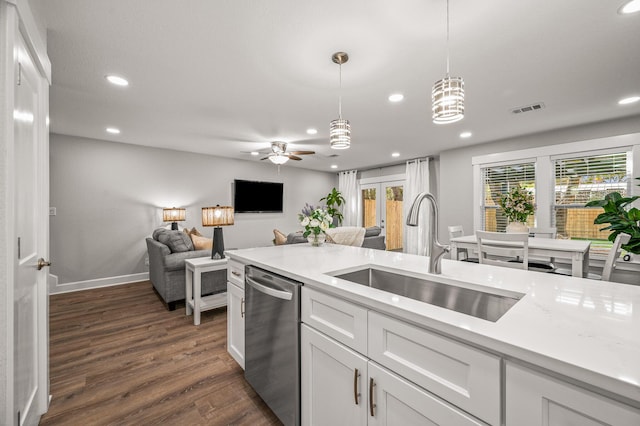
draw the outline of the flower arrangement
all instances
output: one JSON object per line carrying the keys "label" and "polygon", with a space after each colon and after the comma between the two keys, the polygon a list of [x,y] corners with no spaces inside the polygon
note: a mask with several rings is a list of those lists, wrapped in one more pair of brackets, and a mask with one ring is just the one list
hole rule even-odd
{"label": "flower arrangement", "polygon": [[304,228],[303,236],[307,237],[312,234],[317,235],[323,233],[330,228],[333,220],[332,216],[324,209],[319,207],[315,207],[305,203],[305,207],[302,209],[302,213],[298,215],[300,223]]}
{"label": "flower arrangement", "polygon": [[511,189],[507,194],[503,194],[500,198],[499,204],[503,210],[505,215],[510,222],[526,222],[528,217],[529,216],[534,213],[535,209],[533,197],[533,194],[527,190],[518,186]]}

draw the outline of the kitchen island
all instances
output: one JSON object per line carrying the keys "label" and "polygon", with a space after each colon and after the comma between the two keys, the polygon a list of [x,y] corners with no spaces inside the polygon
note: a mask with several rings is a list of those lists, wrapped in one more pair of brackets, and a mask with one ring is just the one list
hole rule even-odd
{"label": "kitchen island", "polygon": [[[325,306],[337,306],[343,302],[363,311],[368,319],[369,339],[364,346],[352,345],[331,334],[332,328],[315,327],[322,339],[326,335],[369,362],[369,370],[397,362],[399,367],[389,369],[414,387],[416,383],[462,411],[464,416],[471,414],[462,424],[476,424],[477,418],[489,424],[542,424],[538,414],[554,419],[596,419],[613,424],[640,424],[640,287],[534,272],[445,260],[442,261],[442,275],[435,276],[427,273],[427,258],[399,253],[327,244],[320,248],[301,244],[227,251],[227,255],[234,261],[257,266],[303,283],[303,322],[305,322],[305,300],[313,302],[316,295],[332,298]],[[509,297],[521,297],[502,317],[493,322],[348,281],[334,276],[363,267],[370,267]],[[419,365],[422,358],[431,357],[444,364],[456,356],[448,354],[444,357],[426,352],[432,339],[443,339],[443,351],[453,348],[486,358],[489,366],[494,365],[497,397],[499,406],[486,410],[480,406],[494,404],[484,400],[473,402],[466,385],[475,380],[472,362],[457,360],[458,369],[469,374],[449,382]],[[377,354],[371,330],[386,321],[397,321],[410,331],[400,337],[413,336],[418,352],[416,358],[389,355],[395,334],[387,332],[381,344],[390,346]],[[568,395],[578,406],[555,402],[553,396],[545,395],[547,388],[554,395]],[[305,350],[303,346],[302,373],[303,381],[311,376],[305,373]],[[303,425],[305,421],[305,387],[303,382]],[[480,391],[476,383],[475,394],[489,394],[494,391]],[[458,403],[456,392],[470,400],[469,405],[462,396]],[[533,389],[541,395],[528,395]]]}

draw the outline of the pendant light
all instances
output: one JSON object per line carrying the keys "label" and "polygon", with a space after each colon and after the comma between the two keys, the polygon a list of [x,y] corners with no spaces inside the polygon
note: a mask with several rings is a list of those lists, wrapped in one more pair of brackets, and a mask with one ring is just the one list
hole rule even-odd
{"label": "pendant light", "polygon": [[347,53],[343,52],[337,52],[332,55],[332,61],[339,65],[340,73],[339,115],[337,119],[332,120],[330,124],[330,144],[332,149],[346,149],[350,147],[350,124],[348,120],[342,118],[341,111],[341,68],[342,64],[347,62],[349,58]]}
{"label": "pendant light", "polygon": [[449,72],[449,0],[446,1],[447,9],[446,14],[447,22],[446,26],[447,30],[447,43],[446,50],[447,54],[446,63],[446,77],[435,82],[432,91],[432,119],[435,124],[443,124],[456,122],[464,118],[464,80],[460,77],[450,77]]}

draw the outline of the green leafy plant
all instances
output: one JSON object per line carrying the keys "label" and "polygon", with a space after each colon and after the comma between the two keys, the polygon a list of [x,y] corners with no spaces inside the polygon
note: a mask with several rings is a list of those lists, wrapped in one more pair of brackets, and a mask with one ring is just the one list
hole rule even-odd
{"label": "green leafy plant", "polygon": [[328,212],[320,207],[315,207],[306,203],[298,217],[300,223],[304,228],[303,236],[307,237],[310,235],[318,235],[325,232],[329,228],[333,218]]}
{"label": "green leafy plant", "polygon": [[614,241],[618,234],[625,233],[631,236],[629,243],[622,246],[623,249],[634,254],[640,254],[640,210],[634,207],[628,208],[631,203],[640,198],[640,196],[624,197],[618,192],[613,192],[606,195],[603,200],[596,200],[588,202],[584,207],[601,207],[605,210],[594,219],[594,224],[610,224],[600,230],[610,230],[612,231],[608,238],[610,241]]}
{"label": "green leafy plant", "polygon": [[339,191],[334,187],[328,195],[324,197],[319,200],[320,202],[325,201],[326,207],[327,212],[333,217],[337,219],[339,225],[343,220],[343,215],[339,208],[346,202],[340,191]]}
{"label": "green leafy plant", "polygon": [[532,193],[525,189],[519,186],[515,186],[507,193],[501,196],[499,202],[500,207],[503,209],[505,215],[510,222],[526,222],[528,217],[535,212],[535,207]]}

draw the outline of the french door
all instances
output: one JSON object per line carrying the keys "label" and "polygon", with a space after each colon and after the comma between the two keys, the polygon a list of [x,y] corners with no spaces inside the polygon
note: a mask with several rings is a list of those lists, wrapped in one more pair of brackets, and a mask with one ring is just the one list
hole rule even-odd
{"label": "french door", "polygon": [[396,180],[374,183],[366,183],[360,185],[361,210],[363,227],[378,226],[382,229],[382,233],[385,237],[387,250],[402,251],[403,245],[403,190],[404,180]]}

